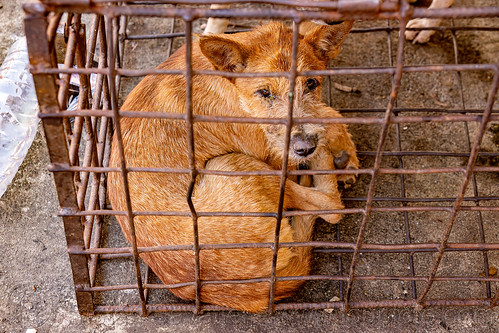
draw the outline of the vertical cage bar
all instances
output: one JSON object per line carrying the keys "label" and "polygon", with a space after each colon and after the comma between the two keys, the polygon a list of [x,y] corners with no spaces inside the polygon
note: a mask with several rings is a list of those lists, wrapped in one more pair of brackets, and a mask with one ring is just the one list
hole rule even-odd
{"label": "vertical cage bar", "polygon": [[193,224],[193,242],[195,261],[195,278],[196,282],[195,289],[195,314],[201,314],[201,303],[200,299],[201,287],[199,245],[198,222],[198,218],[192,199],[195,183],[198,172],[196,167],[195,158],[194,133],[193,123],[192,96],[192,18],[185,15],[184,20],[186,28],[186,57],[185,61],[186,97],[186,121],[188,140],[189,167],[191,175],[191,181],[188,189],[187,200],[191,213]]}
{"label": "vertical cage bar", "polygon": [[128,178],[128,171],[126,167],[126,163],[120,123],[120,116],[118,108],[117,93],[115,83],[116,72],[115,65],[114,29],[113,27],[116,22],[116,17],[105,16],[105,27],[107,43],[108,70],[107,83],[109,88],[111,105],[113,112],[113,121],[115,125],[115,133],[117,140],[117,146],[120,158],[120,166],[126,202],[127,212],[127,217],[130,230],[131,245],[136,276],[137,285],[141,306],[141,314],[146,317],[147,313],[146,302],[145,300],[137,246],[137,240],[135,231],[134,216],[132,209]]}
{"label": "vertical cage bar", "polygon": [[482,139],[493,108],[499,85],[499,66],[496,66],[493,82],[489,94],[486,107],[482,116],[478,132],[476,135],[463,178],[461,186],[451,211],[449,219],[439,245],[438,255],[434,261],[433,268],[428,278],[427,284],[423,292],[418,299],[418,303],[422,305],[433,283],[445,251],[449,237],[456,219],[465,194],[466,190],[471,178]]}
{"label": "vertical cage bar", "polygon": [[[343,291],[344,286],[344,282],[341,278],[339,281],[339,295],[340,301],[344,302],[344,289]],[[338,276],[342,276],[343,265],[342,260],[341,253],[338,253],[337,257],[338,263]],[[336,224],[335,227],[336,236],[336,240],[338,243],[341,242],[340,231],[339,224]]]}
{"label": "vertical cage bar", "polygon": [[347,285],[344,310],[349,311],[349,302],[351,297],[355,271],[363,241],[368,221],[371,213],[376,183],[381,163],[384,147],[393,110],[398,93],[403,72],[403,54],[405,42],[404,34],[408,16],[408,5],[406,1],[403,1],[399,13],[399,17],[400,33],[398,41],[397,58],[397,62],[394,76],[392,82],[392,89],[389,102],[383,120],[383,126],[381,131],[376,154],[371,181],[369,185],[365,209],[355,246],[350,267]]}
{"label": "vertical cage bar", "polygon": [[[85,126],[86,140],[84,155],[83,166],[99,166],[97,153],[96,138],[96,118],[87,116],[82,118]],[[84,25],[81,23],[77,38],[76,47],[76,64],[78,68],[90,68],[92,64],[92,58],[87,55],[87,51],[93,53],[91,48],[87,49],[86,45]],[[78,104],[78,109],[86,109],[90,106],[91,92],[90,80],[88,74],[80,74],[80,86]],[[77,194],[77,200],[79,207],[85,207],[85,199],[91,172],[87,171],[81,173],[80,185]],[[100,177],[98,173],[93,173],[92,182],[92,187],[86,210],[94,210],[98,204],[97,199],[97,193],[96,189],[99,185]],[[95,216],[86,216],[84,238],[86,248],[89,248]],[[96,31],[96,27],[92,27],[91,31]],[[95,217],[98,219],[101,217]]]}
{"label": "vertical cage bar", "polygon": [[[100,157],[102,160],[101,164],[104,168],[109,165],[112,137],[112,118],[106,117],[101,117],[101,132],[99,135],[99,144],[101,147],[98,152],[102,152]],[[97,77],[97,84],[95,89],[94,100],[92,107],[101,108],[104,110],[110,110],[110,104],[109,89],[104,75],[100,74]],[[105,30],[105,22],[104,17],[99,16],[100,21],[99,30],[99,48],[100,52],[99,57],[99,67],[103,68],[107,68],[107,56],[106,52],[107,48],[107,44]],[[99,199],[100,207],[102,208],[106,207],[106,200],[107,173],[100,173],[101,185],[99,189]]]}
{"label": "vertical cage bar", "polygon": [[93,67],[93,65],[95,53],[97,42],[97,37],[99,29],[100,23],[100,16],[99,16],[95,14],[93,16],[92,14],[92,19],[89,32],[90,32],[89,37],[87,43],[87,47],[88,51],[86,54],[85,62],[87,67]]}
{"label": "vertical cage bar", "polygon": [[[106,51],[107,45],[105,42],[105,33],[103,23],[103,16],[93,15],[88,44],[89,48],[86,60],[86,68],[93,67],[97,40],[99,37],[100,53],[97,68],[103,68],[107,67],[106,58]],[[99,125],[99,134],[95,133],[97,141],[95,154],[97,159],[96,166],[103,166],[105,149],[106,143],[111,144],[106,140],[107,136],[107,130],[110,122],[108,117],[101,117]],[[91,194],[91,198],[89,204],[89,209],[100,209],[104,206],[100,194],[105,185],[105,173],[95,173],[92,185]],[[102,217],[98,214],[95,218],[95,226],[92,225],[92,221],[90,221],[91,228],[86,228],[84,232],[89,233],[85,236],[92,239],[88,246],[90,248],[96,248],[100,246],[100,242],[102,226]],[[103,74],[98,74],[96,80],[96,84],[92,98],[91,109],[96,110],[101,108],[101,102],[106,97],[102,90],[107,87]],[[89,265],[89,269],[92,287],[95,283],[95,277],[99,256],[94,254],[90,256]],[[98,122],[97,117],[91,117],[94,128],[97,129]],[[104,101],[102,105],[109,109],[108,101]]]}
{"label": "vertical cage bar", "polygon": [[[463,88],[461,71],[456,71],[458,82],[461,106],[463,110],[466,110]],[[480,242],[485,244],[485,236],[483,222],[482,211],[477,211],[478,219],[477,223],[479,230]],[[454,58],[454,62],[457,66],[459,63],[459,54],[457,44],[457,38],[455,30],[451,30],[453,46]],[[463,124],[466,135],[466,144],[469,153],[471,150],[471,143],[468,123],[464,122]],[[483,257],[485,273],[485,277],[489,278],[489,271],[488,256],[487,251],[482,251]],[[474,198],[478,197],[478,190],[476,176],[474,173],[470,176],[472,177],[473,192]],[[490,281],[485,281],[486,297],[491,299],[491,286]],[[481,201],[475,200],[475,205],[479,206]],[[451,25],[454,26],[454,20],[451,20]]]}
{"label": "vertical cage bar", "polygon": [[[404,210],[403,215],[404,220],[405,240],[406,244],[411,244],[410,228],[408,216],[408,212]],[[392,46],[391,31],[389,28],[387,31],[388,57],[389,59],[389,65],[393,68],[393,61],[392,54],[393,56]],[[398,151],[402,152],[401,142],[400,127],[400,123],[395,124],[396,139],[396,143]],[[400,182],[400,190],[401,196],[404,200],[406,197],[405,182],[405,178],[404,174],[399,174]],[[409,259],[409,268],[411,276],[414,277],[415,275],[414,262],[414,252],[408,253]],[[412,298],[416,300],[417,296],[416,281],[411,279],[411,284]],[[397,155],[398,164],[398,168],[404,169],[403,159],[401,155]],[[403,201],[401,203],[402,207],[407,207],[407,202]],[[390,22],[391,21],[387,20],[387,27],[390,27]],[[395,77],[392,74],[392,83]],[[395,111],[394,115],[396,116],[399,114]],[[395,99],[395,106],[397,105],[397,101]]]}
{"label": "vertical cage bar", "polygon": [[[121,16],[116,19],[116,24],[113,31],[113,38],[116,57],[116,66],[121,69],[123,65],[124,47],[124,41],[123,37],[122,37],[126,30],[127,22],[128,21],[127,16]],[[116,87],[116,91],[119,92],[121,84],[121,75],[117,74],[115,80]]]}
{"label": "vertical cage bar", "polygon": [[[328,105],[332,108],[332,94],[331,89],[333,88],[331,76],[327,76],[327,85],[328,89],[327,94]],[[341,279],[339,279],[338,284],[340,302],[344,300],[343,289],[344,285],[344,281]],[[338,243],[341,242],[340,229],[340,225],[339,223],[334,225],[335,238]],[[341,276],[342,274],[342,262],[341,253],[337,253],[338,269],[338,275]]]}
{"label": "vertical cage bar", "polygon": [[[107,138],[107,132],[110,127],[110,123],[108,117],[103,117],[100,124],[98,140],[98,151],[97,151],[99,163],[100,166],[104,166],[104,155],[106,144],[110,144],[110,140],[106,140]],[[98,248],[100,245],[102,221],[102,218],[99,214],[95,217],[97,218],[94,232],[94,236],[91,241],[89,248]],[[98,175],[100,179],[97,185],[96,191],[98,196],[99,196],[97,206],[100,210],[103,206],[104,208],[103,201],[101,198],[101,190],[103,190],[105,185],[105,179],[104,172]],[[91,280],[91,285],[93,286],[95,282],[96,269],[98,260],[98,255],[91,255],[89,263],[89,268]],[[91,189],[94,191],[94,188]],[[104,202],[105,204],[105,197]]]}
{"label": "vertical cage bar", "polygon": [[[81,14],[73,16],[72,24],[66,29],[69,33],[64,64],[64,68],[72,68],[74,65],[77,52],[81,23]],[[83,117],[75,117],[73,126],[73,130],[71,130],[71,125],[67,124],[70,134],[70,158],[72,165],[78,165],[79,160],[78,157],[78,152],[80,144],[81,133],[83,124]],[[60,105],[62,109],[66,109],[69,93],[69,89],[71,78],[71,74],[61,74],[61,85],[58,96]]]}
{"label": "vertical cage bar", "polygon": [[[81,30],[82,26],[81,19],[81,14],[71,15],[68,12],[67,22],[64,30],[69,34],[64,65],[65,68],[69,68],[75,65],[80,68],[84,67],[82,59],[82,56],[81,43],[86,43],[81,40]],[[65,124],[69,139],[70,146],[69,151],[69,156],[71,165],[80,165],[80,159],[78,155],[83,128],[84,117],[75,117],[72,129],[69,119],[65,118]],[[77,201],[80,211],[85,209],[81,196],[85,196],[89,172],[83,173],[74,173],[74,180],[77,190]],[[62,109],[66,109],[69,95],[69,88],[71,84],[71,74],[62,75],[62,85],[59,91],[59,102]],[[80,75],[80,97],[78,101],[78,107],[81,108],[86,105],[86,100],[88,96],[83,95],[89,91],[84,87],[86,82],[86,75]],[[81,221],[85,221],[84,216]]]}
{"label": "vertical cage bar", "polygon": [[288,163],[291,129],[293,125],[293,109],[297,71],[297,59],[299,35],[299,20],[295,19],[293,23],[292,57],[289,74],[288,113],[286,121],[286,130],[280,179],[280,187],[278,207],[276,219],[275,235],[272,247],[272,264],[271,273],[269,303],[268,312],[272,315],[275,311],[275,300],[276,276],[277,259],[279,247],[279,241],[282,216],[284,199],[285,187],[287,179]]}
{"label": "vertical cage bar", "polygon": [[[327,79],[327,96],[328,106],[332,107],[334,108],[332,104],[332,88],[333,90],[332,76],[328,74]],[[343,290],[344,286],[344,281],[341,279],[338,280],[339,297],[340,301],[344,300]],[[338,243],[341,242],[340,229],[340,223],[334,225],[335,238]],[[342,261],[341,253],[337,253],[338,271],[338,276],[341,276],[343,268]],[[327,69],[330,69],[329,65]]]}
{"label": "vertical cage bar", "polygon": [[[51,53],[55,49],[49,49],[49,44],[45,32],[47,27],[44,9],[36,4],[24,5],[25,15],[25,29],[31,66],[49,68],[55,66]],[[81,255],[69,254],[70,263],[72,268],[76,297],[79,313],[85,315],[94,315],[93,297],[91,292],[80,290],[90,286],[87,255]],[[44,118],[43,124],[51,162],[69,165],[69,155],[62,118]],[[59,105],[56,97],[58,89],[55,75],[35,74],[33,76],[41,113],[60,112]],[[62,210],[74,212],[78,210],[72,172],[62,172],[53,174],[58,195],[59,202]],[[83,234],[80,218],[76,217],[64,216],[63,220],[67,245],[71,249],[84,249]]]}
{"label": "vertical cage bar", "polygon": [[[404,219],[405,241],[406,244],[411,244],[411,238],[409,220],[407,211],[404,211],[403,214]],[[414,277],[415,275],[414,260],[414,252],[410,252],[408,255],[409,257],[409,268],[411,276]],[[402,152],[401,145],[400,124],[395,124],[397,149]],[[405,178],[403,174],[400,174],[400,186],[401,196],[404,200],[406,197],[405,182]],[[416,299],[417,297],[416,280],[411,280],[412,299]],[[404,166],[402,156],[397,156],[398,162],[398,168],[404,169]],[[407,202],[403,201],[401,203],[402,207],[407,207]],[[393,114],[397,115],[397,111]]]}
{"label": "vertical cage bar", "polygon": [[[71,26],[71,20],[73,16],[72,14],[68,13],[65,27],[64,32],[65,37],[67,36],[68,39],[66,48],[66,52],[64,62],[64,68],[69,68],[73,66],[74,57],[75,49],[75,42],[76,37],[73,30],[68,26]],[[69,91],[70,74],[59,74],[60,79],[58,95],[58,99],[61,109],[67,109],[67,99]],[[66,134],[66,138],[70,144],[73,140],[73,133],[71,125],[69,119],[65,118],[64,117],[63,122]],[[70,148],[70,160],[72,164],[74,159],[74,158]],[[79,24],[79,20],[75,19],[75,23]],[[77,177],[77,174],[74,175]]]}

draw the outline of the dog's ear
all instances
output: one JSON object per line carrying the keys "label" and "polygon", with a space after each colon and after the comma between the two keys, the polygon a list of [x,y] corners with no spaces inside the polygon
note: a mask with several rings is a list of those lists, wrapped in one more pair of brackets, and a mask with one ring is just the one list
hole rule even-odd
{"label": "dog's ear", "polygon": [[343,42],[353,25],[353,21],[345,21],[339,24],[325,25],[320,25],[307,22],[303,23],[303,27],[300,27],[300,32],[304,34],[304,40],[312,46],[316,55],[319,59],[327,62],[328,61],[336,57],[340,50],[342,42]]}
{"label": "dog's ear", "polygon": [[237,42],[230,39],[218,36],[213,36],[209,35],[200,37],[200,48],[204,56],[206,56],[216,70],[221,70],[231,72],[242,72],[246,66],[246,61],[248,54],[247,48]]}

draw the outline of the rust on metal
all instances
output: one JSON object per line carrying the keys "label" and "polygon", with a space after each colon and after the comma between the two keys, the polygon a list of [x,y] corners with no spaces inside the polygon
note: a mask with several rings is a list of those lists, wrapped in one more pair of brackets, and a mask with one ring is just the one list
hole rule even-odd
{"label": "rust on metal", "polygon": [[[393,43],[393,32],[404,34],[407,20],[416,17],[439,17],[448,18],[499,17],[499,6],[483,7],[458,7],[434,10],[409,7],[407,1],[347,0],[317,2],[309,0],[252,0],[250,8],[212,9],[193,0],[122,1],[114,0],[43,0],[26,6],[26,33],[32,69],[51,162],[49,169],[53,173],[61,208],[59,214],[63,220],[79,312],[87,316],[97,313],[133,312],[145,315],[154,312],[190,311],[198,314],[207,311],[227,311],[223,307],[201,303],[202,285],[228,283],[268,283],[270,287],[268,312],[287,310],[336,309],[341,310],[388,307],[417,309],[434,306],[497,306],[499,302],[499,277],[489,274],[490,261],[488,252],[499,251],[499,244],[487,241],[485,223],[489,213],[499,213],[499,195],[480,193],[476,174],[499,172],[499,165],[477,165],[478,158],[499,159],[499,152],[479,151],[488,124],[499,121],[499,110],[493,108],[499,88],[499,63],[460,63],[457,31],[499,31],[499,26],[456,26],[453,21],[447,26],[417,29],[451,32],[454,62],[449,64],[427,65],[406,65],[404,59],[405,38]],[[289,103],[288,116],[283,118],[200,116],[192,113],[192,80],[195,75],[215,75],[227,77],[283,77],[288,79],[293,93],[296,78],[302,76],[325,76],[328,87],[332,87],[331,76],[366,75],[384,75],[392,79],[390,94],[385,108],[361,108],[340,110],[347,117],[330,119],[293,118],[293,103]],[[287,178],[303,175],[348,174],[350,170],[286,170],[291,126],[306,123],[365,125],[378,128],[379,137],[374,151],[358,151],[359,156],[369,159],[355,174],[364,177],[368,186],[364,194],[342,198],[348,208],[322,211],[283,211],[284,188]],[[290,72],[256,73],[230,73],[212,70],[196,70],[192,68],[191,59],[194,20],[207,17],[253,19],[286,19],[294,22],[292,64]],[[234,172],[196,169],[194,125],[200,122],[226,122],[256,124],[272,124],[287,127],[281,170]],[[298,23],[307,19],[322,20],[368,19],[386,20],[386,25],[352,29],[354,34],[375,33],[387,34],[388,65],[376,67],[345,67],[303,72],[297,70]],[[128,166],[124,158],[120,119],[125,118],[172,119],[186,122],[189,167],[179,169]],[[196,178],[203,175],[244,176],[280,176],[280,195],[277,210],[272,212],[198,212],[191,201]],[[136,110],[120,111],[118,105],[121,77],[142,77],[147,75],[180,75],[186,79],[186,113],[142,112]],[[132,209],[127,177],[130,172],[146,172],[191,175],[191,184],[186,199],[189,205],[189,211],[137,211]],[[203,250],[266,248],[273,251],[270,276],[245,280],[214,281],[201,279],[200,254]],[[217,216],[271,217],[277,220],[274,241],[267,243],[206,244],[199,242],[197,218]],[[402,77],[407,73],[435,73],[446,72],[457,77],[460,102],[451,108],[401,108],[397,104]],[[340,226],[335,226],[335,240],[288,243],[279,242],[281,218],[326,213],[353,215],[361,221],[355,238],[345,242]],[[401,126],[426,122],[463,124],[468,148],[457,151],[410,151],[404,148]],[[185,70],[137,69],[125,68],[125,44],[139,40],[165,39],[169,57],[175,37],[186,38]],[[135,216],[191,216],[194,233],[192,244],[139,247],[135,235]],[[150,269],[141,267],[140,254],[157,251],[192,251],[195,259],[195,275],[192,281],[170,285],[152,283]],[[332,274],[280,277],[276,275],[278,249],[310,246],[314,252],[335,255],[338,269]],[[274,302],[275,283],[285,280],[332,281],[337,284],[340,302]],[[410,196],[406,186],[409,175],[433,175],[448,174],[459,178],[460,185],[455,197]],[[375,213],[398,213],[403,219],[403,239],[391,244],[366,243],[365,235]],[[404,281],[410,284],[410,294],[404,299],[358,300],[353,294],[357,281]],[[359,271],[360,254],[396,254],[406,258],[407,272],[403,275],[369,275]],[[469,109],[464,102],[464,84],[460,73],[478,71],[493,76],[484,109]],[[99,284],[96,278],[102,260],[111,261],[122,258],[134,261],[135,283],[112,285]],[[438,273],[445,253],[480,253],[484,273],[476,276],[457,272],[453,276]],[[450,299],[427,299],[435,282],[456,283],[478,281],[483,287],[484,298]],[[411,232],[410,213],[433,212],[443,219],[442,233],[435,240],[416,243]],[[131,245],[124,247],[102,247],[101,236],[112,215],[126,216],[131,230]],[[448,242],[459,212],[474,212],[477,216],[478,237],[476,242]],[[189,304],[151,304],[147,295],[157,290],[194,286],[196,300]],[[127,21],[136,16],[169,18],[170,29],[159,34],[127,34]],[[106,183],[109,172],[121,173],[127,205],[124,211],[113,210],[107,203]],[[94,304],[94,294],[120,290],[137,290],[136,304],[108,305]],[[465,164],[411,168],[404,164],[405,157],[449,157],[467,160]],[[399,192],[391,196],[376,196],[381,175],[396,175]],[[67,39],[63,68],[56,65],[55,41],[58,27],[64,23]],[[419,271],[413,256],[422,253],[433,254],[435,258],[428,272]],[[111,137],[114,130],[121,159],[120,167],[109,167]],[[76,109],[67,110],[72,77],[79,76],[78,101]],[[385,147],[390,127],[395,129],[394,149],[389,151]],[[82,16],[93,15],[88,30],[82,22]],[[242,3],[236,0],[216,0],[209,3],[225,4]],[[185,31],[179,31],[177,18],[185,23]],[[476,127],[472,141],[468,123]],[[394,164],[384,165],[387,156],[393,158]],[[330,92],[327,97],[330,106],[333,99]],[[96,76],[94,87],[90,76]],[[266,4],[264,11],[257,4]]]}
{"label": "rust on metal", "polygon": [[[348,276],[348,282],[345,293],[345,309],[348,311],[354,280],[355,271],[359,258],[360,252],[369,218],[372,207],[378,172],[381,167],[381,163],[384,147],[388,132],[389,123],[395,104],[403,73],[403,65],[404,47],[405,39],[399,37],[396,56],[397,60],[396,70],[393,75],[392,86],[389,103],[386,110],[377,148],[373,170],[373,174],[368,189],[367,200],[364,214],[359,231]],[[408,20],[407,13],[407,3],[403,3],[402,10],[399,17],[400,33],[404,37],[405,27]]]}
{"label": "rust on metal", "polygon": [[[32,7],[25,7],[26,11],[25,25],[30,62],[35,65],[42,63],[47,66],[52,65],[54,49],[49,49],[49,44],[45,32],[47,24],[43,7],[34,6]],[[62,118],[52,118],[43,120],[43,125],[51,162],[56,163],[69,163],[69,155]],[[58,111],[59,107],[57,99],[58,89],[54,75],[34,74],[33,76],[41,113]],[[72,172],[63,172],[54,176],[60,207],[71,210],[78,210]],[[83,234],[79,217],[68,216],[63,218],[66,240],[68,248],[75,248],[84,249]],[[75,285],[90,285],[87,255],[68,254],[73,272],[73,280]],[[76,296],[79,312],[85,315],[94,315],[93,297],[91,292],[77,292]]]}
{"label": "rust on metal", "polygon": [[192,80],[193,76],[192,61],[192,20],[189,20],[184,17],[184,21],[186,26],[186,54],[185,58],[186,64],[185,72],[186,88],[186,122],[188,146],[189,166],[191,179],[187,194],[187,201],[192,219],[193,227],[193,247],[195,259],[195,314],[201,314],[201,284],[199,239],[198,224],[198,216],[192,200],[192,195],[194,190],[196,179],[198,175],[198,170],[196,167],[195,156],[194,133],[194,125],[192,101]]}

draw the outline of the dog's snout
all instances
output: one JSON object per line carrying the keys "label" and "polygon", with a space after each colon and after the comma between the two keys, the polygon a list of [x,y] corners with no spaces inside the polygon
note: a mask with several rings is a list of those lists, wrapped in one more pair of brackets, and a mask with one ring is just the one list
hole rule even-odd
{"label": "dog's snout", "polygon": [[310,155],[315,151],[316,147],[315,143],[314,143],[310,141],[300,141],[302,140],[295,142],[293,145],[293,149],[296,154],[302,157],[305,157]]}

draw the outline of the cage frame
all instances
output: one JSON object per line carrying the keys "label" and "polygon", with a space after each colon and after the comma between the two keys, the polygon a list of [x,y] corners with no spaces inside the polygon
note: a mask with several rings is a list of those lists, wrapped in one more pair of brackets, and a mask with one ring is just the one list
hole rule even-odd
{"label": "cage frame", "polygon": [[[190,63],[193,20],[203,17],[231,17],[291,19],[296,27],[304,19],[342,20],[347,19],[398,19],[399,27],[386,26],[388,40],[392,30],[398,29],[402,35],[409,19],[419,17],[499,17],[499,7],[473,8],[456,8],[429,10],[410,6],[406,0],[395,1],[359,0],[353,8],[346,0],[326,2],[284,0],[274,1],[249,1],[253,3],[272,3],[289,7],[265,11],[252,10],[164,7],[158,8],[147,5],[162,4],[194,5],[200,2],[190,0],[168,1],[131,1],[77,0],[44,0],[40,3],[25,4],[25,25],[30,61],[51,162],[49,169],[53,173],[61,209],[59,213],[63,220],[79,312],[84,315],[114,312],[135,312],[146,315],[152,312],[191,311],[198,314],[206,311],[227,310],[223,307],[200,303],[199,294],[202,282],[199,273],[199,252],[205,249],[243,247],[268,247],[273,250],[272,277],[259,279],[270,283],[269,314],[277,310],[338,308],[347,311],[354,308],[452,306],[498,306],[499,288],[492,292],[491,283],[499,284],[499,277],[489,276],[487,251],[499,250],[499,244],[485,242],[481,221],[481,243],[448,243],[449,237],[458,213],[462,211],[499,211],[499,206],[462,206],[464,200],[479,202],[494,197],[478,197],[474,172],[499,172],[499,167],[476,165],[480,145],[487,125],[492,121],[499,121],[499,114],[494,108],[499,82],[499,64],[458,64],[455,27],[431,28],[452,30],[455,60],[453,65],[405,66],[403,60],[405,38],[399,38],[396,53],[396,63],[377,68],[335,68],[319,71],[298,73],[294,66],[290,72],[260,74],[256,76],[284,76],[290,80],[291,90],[297,76],[317,75],[388,74],[392,76],[391,95],[382,119],[377,117],[321,119],[300,119],[292,117],[292,102],[287,119],[273,119],[196,116],[192,114],[191,98],[187,98],[187,114],[181,116],[156,112],[145,115],[153,118],[184,119],[189,130],[190,169],[166,169],[127,167],[123,158],[120,168],[106,167],[112,132],[110,122],[114,124],[117,135],[121,138],[119,122],[120,117],[143,117],[145,113],[118,110],[119,80],[121,76],[140,76],[148,74],[173,74],[186,76],[187,96],[192,96],[192,76],[199,74],[230,77],[251,76],[256,73],[242,74],[214,71],[194,71]],[[373,168],[357,169],[356,174],[368,174],[370,179],[365,207],[315,212],[322,213],[363,214],[357,239],[354,243],[326,242],[279,243],[279,224],[282,217],[311,213],[282,211],[285,180],[289,175],[320,174],[312,170],[287,171],[290,127],[295,123],[314,123],[375,124],[382,126]],[[279,210],[265,215],[276,218],[276,236],[273,244],[225,244],[217,245],[199,244],[196,235],[197,216],[229,216],[225,212],[215,213],[197,212],[190,199],[195,179],[198,174],[240,175],[273,175],[281,178]],[[197,170],[194,166],[193,124],[199,121],[221,121],[254,123],[265,122],[287,125],[287,146],[284,151],[283,169],[270,172],[249,172],[231,173]],[[388,126],[405,123],[430,121],[447,122],[478,122],[479,128],[474,141],[469,143],[466,167],[411,169],[403,169],[402,153],[392,152],[402,166],[398,168],[381,168]],[[494,73],[485,109],[483,110],[459,110],[451,110],[444,116],[400,116],[403,111],[395,106],[403,73],[446,71],[461,71],[484,70]],[[338,254],[341,274],[341,252],[353,253],[348,275],[331,276],[340,283],[340,301],[315,303],[274,303],[273,288],[279,279],[315,280],[322,276],[276,277],[277,248],[290,246],[323,247]],[[127,70],[121,68],[125,40],[130,39],[126,34],[126,17],[131,15],[180,18],[186,23],[186,70]],[[121,172],[123,181],[127,185],[127,173],[136,172],[175,172],[191,174],[192,179],[188,199],[191,212],[176,212],[132,211],[129,192],[126,212],[106,209],[105,176],[107,172]],[[148,290],[176,287],[148,283],[149,270],[142,272],[139,263],[140,252],[157,251],[193,250],[196,256],[196,300],[194,304],[147,304]],[[484,260],[485,276],[472,279],[485,282],[487,298],[478,299],[428,299],[427,295],[435,281],[472,281],[471,277],[436,276],[442,257],[447,251],[482,251]],[[192,216],[195,231],[193,245],[138,248],[135,240],[133,218],[142,214],[175,215]],[[404,175],[422,173],[458,172],[462,174],[461,185],[451,207],[409,206],[404,189]],[[356,276],[355,271],[361,252],[398,252],[410,254],[411,276]],[[377,211],[390,212],[403,212],[407,229],[406,244],[367,244],[363,241],[370,214]],[[406,280],[412,282],[412,297],[407,300],[356,301],[351,299],[354,280]],[[440,211],[449,215],[439,243],[411,243],[407,217],[408,211]],[[124,257],[133,257],[137,283],[133,285],[94,286],[98,259]],[[104,215],[127,215],[132,233],[132,245],[124,248],[99,248],[99,237],[91,236],[99,233]],[[401,207],[373,207],[376,180],[380,174],[399,174],[401,182]],[[134,305],[94,306],[93,292],[118,289],[137,289],[140,303]],[[64,12],[73,13],[67,20],[68,49],[63,68],[57,68],[54,41],[57,27]],[[429,277],[415,276],[412,256],[420,250],[437,253]],[[81,84],[79,93],[81,97],[77,111],[66,110],[71,73],[79,75]],[[83,129],[88,134],[84,162],[79,166],[78,149]],[[87,40],[80,14],[96,14]],[[98,37],[101,45],[97,69],[91,66]],[[96,91],[90,92],[89,74],[98,74]],[[91,173],[93,175],[89,203],[84,202]],[[465,193],[471,181],[474,187],[474,198],[466,198]],[[294,28],[293,59],[295,64],[298,31]],[[417,295],[415,281],[425,281],[424,291]],[[352,173],[347,170],[328,170],[321,173],[339,174]],[[228,4],[241,2],[234,0],[216,0],[208,3]],[[106,119],[106,124],[97,128],[97,118]],[[102,108],[88,107],[102,102]],[[362,12],[355,11],[359,5],[364,5]],[[76,118],[72,128],[69,118]],[[174,37],[173,31],[167,35]]]}

